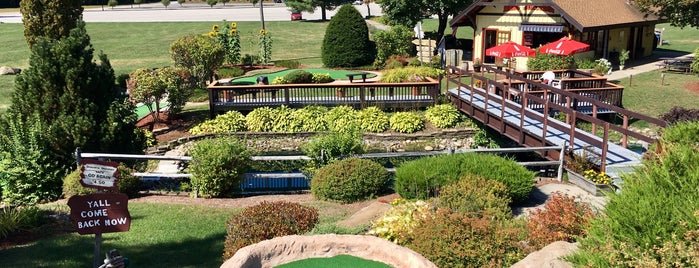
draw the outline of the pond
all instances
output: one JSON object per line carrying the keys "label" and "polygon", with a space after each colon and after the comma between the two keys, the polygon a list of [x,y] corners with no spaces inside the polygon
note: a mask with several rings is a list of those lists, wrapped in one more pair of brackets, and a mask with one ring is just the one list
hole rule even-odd
{"label": "pond", "polygon": [[274,268],[323,268],[327,267],[340,268],[353,268],[357,267],[370,268],[389,268],[390,266],[380,262],[369,260],[364,259],[357,257],[349,255],[339,255],[329,258],[312,258],[296,261],[289,263],[277,266]]}
{"label": "pond", "polygon": [[[300,69],[289,69],[271,73],[258,74],[250,76],[243,77],[231,80],[230,82],[222,85],[251,85],[256,84],[259,76],[266,76],[271,83],[277,77],[281,77],[295,70],[303,70],[307,71],[311,73],[328,74],[335,80],[348,79],[347,75],[350,74],[360,73],[363,71],[351,70],[340,70],[320,68],[304,68]],[[376,76],[375,74],[371,73],[366,78],[372,78]]]}

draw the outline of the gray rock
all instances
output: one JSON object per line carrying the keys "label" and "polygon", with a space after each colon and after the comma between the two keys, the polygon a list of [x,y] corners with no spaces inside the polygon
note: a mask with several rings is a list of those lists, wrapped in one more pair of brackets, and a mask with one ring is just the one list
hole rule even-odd
{"label": "gray rock", "polygon": [[0,75],[14,75],[19,74],[21,73],[21,69],[17,68],[14,68],[6,66],[1,66],[0,69]]}
{"label": "gray rock", "polygon": [[561,259],[561,258],[569,255],[575,252],[578,248],[579,243],[571,243],[564,241],[558,241],[550,244],[538,251],[532,253],[520,261],[511,266],[511,268],[538,268],[542,267],[559,268],[572,268],[573,266],[569,263]]}

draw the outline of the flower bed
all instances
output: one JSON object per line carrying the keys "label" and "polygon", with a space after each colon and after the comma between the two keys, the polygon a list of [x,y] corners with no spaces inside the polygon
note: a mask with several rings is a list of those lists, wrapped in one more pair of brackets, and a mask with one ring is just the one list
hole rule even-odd
{"label": "flower bed", "polygon": [[596,196],[603,196],[605,191],[613,191],[613,187],[608,184],[604,184],[596,183],[586,178],[582,175],[569,170],[567,170],[568,174],[568,181],[578,186],[584,190]]}

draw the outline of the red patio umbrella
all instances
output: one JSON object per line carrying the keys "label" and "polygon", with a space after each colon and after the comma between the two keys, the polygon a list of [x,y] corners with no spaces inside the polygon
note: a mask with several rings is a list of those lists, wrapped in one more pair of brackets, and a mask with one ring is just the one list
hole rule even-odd
{"label": "red patio umbrella", "polygon": [[542,53],[557,55],[564,55],[562,56],[570,55],[586,51],[590,49],[589,45],[576,40],[570,39],[567,37],[563,37],[557,41],[546,44],[540,47],[539,50]]}
{"label": "red patio umbrella", "polygon": [[486,56],[491,56],[501,58],[526,57],[535,56],[535,50],[531,48],[521,45],[511,41],[509,41],[502,44],[486,49]]}

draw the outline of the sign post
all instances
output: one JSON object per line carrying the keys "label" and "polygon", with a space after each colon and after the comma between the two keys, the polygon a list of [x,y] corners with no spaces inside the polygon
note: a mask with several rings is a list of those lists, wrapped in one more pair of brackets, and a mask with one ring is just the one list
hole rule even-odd
{"label": "sign post", "polygon": [[128,195],[121,193],[103,193],[102,190],[117,190],[117,171],[118,163],[86,159],[81,159],[79,149],[75,154],[80,168],[80,182],[83,187],[98,189],[98,193],[79,196],[73,196],[67,201],[70,208],[70,217],[77,232],[82,235],[91,234],[95,234],[94,248],[93,267],[98,268],[101,264],[101,253],[102,233],[129,231],[131,220],[128,208]]}

